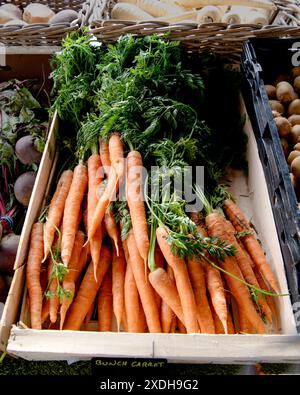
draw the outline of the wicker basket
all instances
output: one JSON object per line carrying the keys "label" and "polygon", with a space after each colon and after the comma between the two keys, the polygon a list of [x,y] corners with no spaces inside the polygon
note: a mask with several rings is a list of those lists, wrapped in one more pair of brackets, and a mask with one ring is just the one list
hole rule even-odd
{"label": "wicker basket", "polygon": [[[172,24],[165,22],[155,20],[139,22],[116,20],[110,19],[111,11],[117,0],[107,0],[105,4],[96,0],[96,4],[94,10],[92,20],[90,24],[90,33],[104,42],[115,42],[121,35],[128,34],[132,34],[138,36],[150,35],[155,33],[161,35],[168,33],[168,39],[181,41],[183,45],[194,51],[211,51],[239,61],[243,46],[243,42],[249,38],[258,37],[272,37],[295,36],[300,36],[300,1],[296,0],[273,0],[278,10],[274,14],[270,25],[261,27],[262,26],[245,24],[235,25],[230,25],[222,23],[208,23],[202,24],[182,22]],[[299,19],[299,23],[295,22]]]}
{"label": "wicker basket", "polygon": [[[82,26],[87,26],[91,16],[96,8],[96,0],[12,0],[0,0],[0,5],[8,3],[15,4],[22,10],[30,3],[38,2],[49,6],[55,13],[67,9],[71,9],[77,11],[79,15],[79,18],[71,23],[41,24],[31,24],[27,26],[13,25],[8,26],[0,25],[0,42],[5,45],[12,46],[59,46],[63,37],[67,34],[77,29]],[[97,5],[102,1],[97,0]]]}

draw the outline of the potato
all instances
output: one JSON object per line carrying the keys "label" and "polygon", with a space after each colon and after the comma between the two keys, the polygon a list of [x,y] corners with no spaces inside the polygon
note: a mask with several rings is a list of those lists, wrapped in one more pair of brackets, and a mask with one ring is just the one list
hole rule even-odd
{"label": "potato", "polygon": [[63,23],[70,23],[75,20],[78,19],[78,14],[76,11],[67,9],[59,12],[49,19],[48,23],[50,24]]}
{"label": "potato", "polygon": [[278,83],[276,87],[276,96],[278,100],[282,103],[288,103],[292,102],[295,98],[295,94],[293,86],[289,83],[285,81],[281,81],[283,82]]}
{"label": "potato", "polygon": [[292,161],[298,156],[300,156],[300,151],[296,151],[297,150],[290,152],[290,153],[287,160],[288,164],[291,165]]}
{"label": "potato", "polygon": [[296,143],[300,142],[300,125],[294,125],[291,130],[289,137],[290,140],[293,145],[298,144]]}
{"label": "potato", "polygon": [[43,4],[37,3],[31,3],[25,7],[23,15],[23,20],[28,23],[48,23],[48,22],[55,14],[49,7]]}
{"label": "potato", "polygon": [[278,111],[274,111],[274,109],[272,112],[273,118],[280,117],[281,117],[281,115]]}
{"label": "potato", "polygon": [[15,5],[10,3],[7,3],[0,6],[0,10],[3,10],[15,16],[15,19],[22,19],[22,12],[20,8]]}
{"label": "potato", "polygon": [[269,99],[276,99],[276,87],[272,85],[265,85],[265,88]]}
{"label": "potato", "polygon": [[292,127],[290,123],[286,118],[282,117],[276,117],[274,120],[276,124],[280,137],[287,137],[291,132]]}
{"label": "potato", "polygon": [[275,87],[279,84],[277,83],[284,82],[291,82],[292,80],[290,75],[288,74],[280,74],[276,79],[273,84]]}
{"label": "potato", "polygon": [[300,157],[298,156],[292,161],[291,166],[291,170],[293,175],[297,182],[300,180]]}
{"label": "potato", "polygon": [[294,67],[291,71],[291,74],[294,79],[298,76],[300,76],[300,66],[298,66]]}
{"label": "potato", "polygon": [[289,154],[289,145],[286,139],[284,138],[280,138],[280,140],[283,150],[285,157],[287,158]]}
{"label": "potato", "polygon": [[289,115],[288,120],[291,124],[293,126],[297,124],[300,124],[300,115],[297,115],[295,114],[290,116]]}
{"label": "potato", "polygon": [[284,112],[284,107],[279,101],[275,100],[269,100],[270,108],[271,106],[272,111],[276,111],[281,114],[285,113]]}
{"label": "potato", "polygon": [[300,151],[300,143],[296,143],[298,144],[295,144],[293,150],[295,150]]}
{"label": "potato", "polygon": [[300,99],[295,99],[297,100],[293,100],[290,104],[288,108],[288,114],[291,115],[300,115]]}
{"label": "potato", "polygon": [[298,76],[294,79],[294,84],[293,82],[294,88],[294,90],[299,93],[300,91],[300,75]]}

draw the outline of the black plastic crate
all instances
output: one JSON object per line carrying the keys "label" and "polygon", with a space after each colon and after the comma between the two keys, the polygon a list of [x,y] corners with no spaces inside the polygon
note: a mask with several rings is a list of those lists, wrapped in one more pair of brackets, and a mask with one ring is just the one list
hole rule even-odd
{"label": "black plastic crate", "polygon": [[300,301],[300,213],[296,196],[290,177],[289,168],[284,155],[276,125],[268,101],[268,97],[264,85],[270,83],[280,74],[285,74],[293,68],[292,57],[295,52],[293,45],[300,41],[300,39],[255,39],[247,41],[244,45],[242,60],[242,70],[244,75],[243,94],[246,106],[253,128],[257,142],[259,153],[264,170],[281,248],[284,260],[286,273],[291,299],[293,304]]}

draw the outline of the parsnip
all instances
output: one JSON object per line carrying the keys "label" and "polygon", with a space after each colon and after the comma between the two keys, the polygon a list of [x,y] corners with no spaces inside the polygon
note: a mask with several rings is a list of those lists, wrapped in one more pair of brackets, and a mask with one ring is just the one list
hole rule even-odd
{"label": "parsnip", "polygon": [[198,23],[217,23],[221,21],[222,15],[222,11],[216,6],[205,6],[207,7],[203,7],[200,11],[197,12],[197,17],[196,19]]}
{"label": "parsnip", "polygon": [[161,2],[162,1],[156,0],[121,0],[122,4],[124,2],[136,5],[137,7],[155,17],[160,17],[178,14],[182,13],[182,7]]}
{"label": "parsnip", "polygon": [[276,10],[276,6],[272,3],[266,0],[225,0],[227,1],[221,0],[176,0],[176,2],[180,5],[184,7],[194,7],[199,8],[210,5],[220,6],[224,6],[224,2],[227,5],[231,5],[244,6],[253,8],[266,9],[275,11]]}
{"label": "parsnip", "polygon": [[112,19],[125,20],[138,21],[149,20],[153,20],[153,16],[140,9],[140,8],[133,4],[125,3],[118,3],[113,7],[112,12]]}
{"label": "parsnip", "polygon": [[197,13],[197,11],[188,11],[181,14],[168,16],[156,18],[156,20],[161,21],[163,21],[171,23],[182,22],[187,20],[196,21]]}

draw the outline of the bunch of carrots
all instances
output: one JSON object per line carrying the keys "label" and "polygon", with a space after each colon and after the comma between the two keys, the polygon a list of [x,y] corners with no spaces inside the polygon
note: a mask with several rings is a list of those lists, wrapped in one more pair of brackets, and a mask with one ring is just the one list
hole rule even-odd
{"label": "bunch of carrots", "polygon": [[[277,316],[274,298],[280,295],[280,288],[254,232],[241,210],[232,199],[224,200],[221,208],[215,209],[199,187],[196,193],[203,202],[204,210],[200,213],[190,213],[189,220],[197,228],[197,236],[207,247],[194,254],[185,257],[175,252],[170,239],[170,229],[160,221],[155,228],[155,239],[149,232],[149,213],[141,193],[144,187],[140,174],[135,171],[143,165],[142,154],[136,150],[125,151],[121,135],[114,133],[106,140],[101,140],[86,162],[80,161],[73,170],[65,170],[59,178],[55,192],[48,207],[45,221],[40,220],[33,225],[28,255],[26,280],[30,305],[31,329],[51,328],[63,330],[82,330],[92,318],[97,318],[99,331],[122,331],[140,333],[206,333],[211,334],[266,333],[268,324],[276,322]],[[220,239],[228,251],[218,258],[208,247],[214,245]],[[121,184],[125,180],[126,202],[115,202]],[[149,256],[153,251],[154,263],[149,264]]]}

